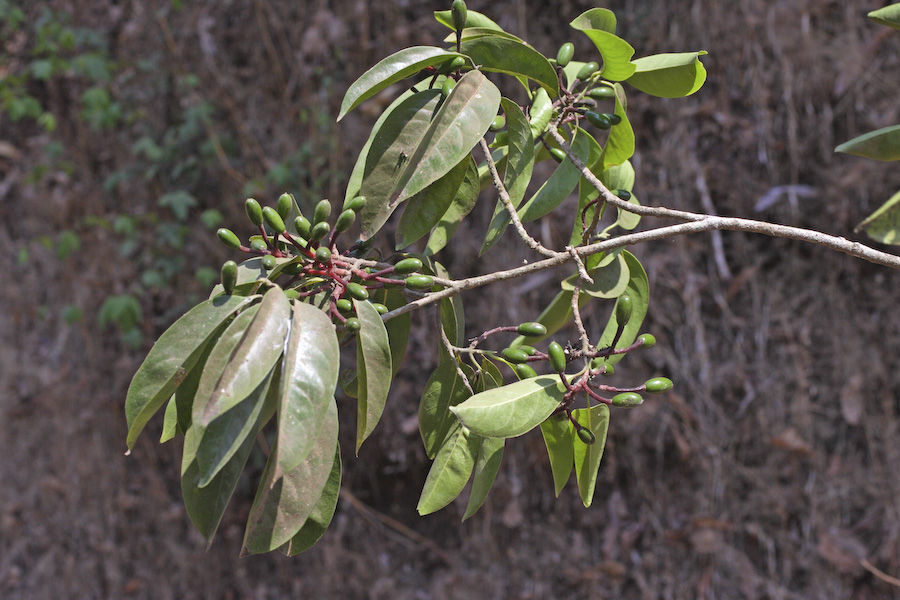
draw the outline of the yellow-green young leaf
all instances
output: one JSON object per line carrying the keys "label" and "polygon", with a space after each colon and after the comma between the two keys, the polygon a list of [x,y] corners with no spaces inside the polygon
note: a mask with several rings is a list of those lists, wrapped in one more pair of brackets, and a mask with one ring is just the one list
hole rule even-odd
{"label": "yellow-green young leaf", "polygon": [[295,556],[312,547],[324,534],[332,520],[336,507],[340,489],[342,466],[339,445],[335,451],[334,463],[322,493],[314,509],[309,515],[301,528],[287,544],[281,550],[288,556]]}
{"label": "yellow-green young leaf", "polygon": [[472,487],[470,493],[466,509],[462,520],[466,520],[477,512],[482,505],[493,484],[501,464],[505,440],[501,438],[483,438],[476,453]]}
{"label": "yellow-green young leaf", "polygon": [[571,21],[570,26],[577,30],[584,30],[589,29],[600,30],[615,34],[617,22],[614,13],[608,9],[600,8],[594,8],[586,11]]}
{"label": "yellow-green young leaf", "polygon": [[338,430],[338,420],[336,404],[332,401],[320,426],[311,450],[297,467],[275,479],[275,453],[270,455],[248,517],[243,546],[243,553],[253,554],[268,552],[280,547],[294,537],[315,509],[325,489],[334,464]]}
{"label": "yellow-green young leaf", "polygon": [[427,515],[444,507],[455,499],[463,490],[474,468],[476,454],[481,441],[480,437],[471,435],[467,428],[458,425],[446,439],[437,454],[426,479],[417,509],[420,515]]}
{"label": "yellow-green young leaf", "polygon": [[166,405],[166,409],[164,415],[164,420],[160,438],[160,444],[164,443],[174,438],[179,433],[178,428],[178,415],[177,406],[174,395]]}
{"label": "yellow-green young leaf", "polygon": [[852,139],[836,147],[834,151],[882,161],[895,161],[900,160],[900,124],[872,131]]}
{"label": "yellow-green young leaf", "polygon": [[[630,317],[617,344],[619,348],[627,346],[633,342],[639,332],[648,308],[649,300],[649,284],[646,272],[640,263],[630,252],[621,251],[629,271],[629,282],[625,292],[631,297],[633,307]],[[614,309],[597,346],[603,348],[611,344],[618,327]],[[620,354],[608,357],[607,362],[614,365],[625,356]]]}
{"label": "yellow-green young leaf", "polygon": [[293,303],[291,325],[284,359],[281,367],[283,373],[278,393],[278,436],[276,464],[276,477],[282,473],[293,470],[309,452],[317,430],[334,395],[337,382],[340,357],[340,350],[334,325],[326,314],[314,306],[304,303]]}
{"label": "yellow-green young leaf", "polygon": [[553,97],[559,95],[558,81],[554,68],[542,54],[522,42],[497,35],[488,35],[463,40],[460,51],[471,58],[473,62],[485,71],[503,73],[516,76],[523,76],[536,82]]}
{"label": "yellow-green young leaf", "polygon": [[[418,419],[420,433],[426,453],[429,459],[434,459],[449,432],[456,423],[456,419],[449,411],[450,407],[458,405],[470,396],[462,380],[457,373],[455,360],[445,356],[440,362],[427,381],[419,404]],[[463,372],[469,377],[473,375],[468,366],[462,365]]]}
{"label": "yellow-green young leaf", "polygon": [[614,114],[620,117],[621,122],[610,129],[609,136],[605,145],[602,160],[602,169],[607,170],[614,166],[621,164],[633,156],[635,149],[635,136],[627,116],[627,101],[623,86],[617,83],[614,87],[616,93]]}
{"label": "yellow-green young leaf", "polygon": [[[582,292],[598,298],[618,298],[626,289],[631,276],[626,261],[620,252],[608,256],[606,260],[596,267],[587,271],[594,283],[583,282],[581,288]],[[574,286],[578,283],[579,275],[575,274],[560,282],[562,289],[570,292],[574,290]]]}
{"label": "yellow-green young leaf", "polygon": [[425,46],[416,46],[399,51],[384,59],[368,70],[350,86],[345,94],[337,120],[338,122],[351,110],[366,100],[394,83],[411,76],[417,73],[426,67],[441,65],[452,60],[460,55],[454,52],[450,52],[437,47]]}
{"label": "yellow-green young leaf", "polygon": [[[547,333],[541,336],[531,337],[518,336],[510,346],[517,346],[525,343],[535,344],[548,338],[571,322],[573,318],[571,305],[572,299],[572,291],[560,291],[543,311],[536,320],[547,328]],[[579,295],[579,307],[583,308],[591,300],[589,295]]]}
{"label": "yellow-green young leaf", "polygon": [[135,441],[149,420],[173,394],[202,354],[211,335],[235,312],[240,310],[255,299],[229,296],[205,301],[192,309],[175,322],[157,341],[131,381],[125,403],[125,410],[128,427],[127,446],[133,448]]}
{"label": "yellow-green young leaf", "polygon": [[576,441],[572,424],[565,414],[548,417],[540,426],[550,462],[556,496],[558,497],[570,477],[574,464],[574,452],[573,441]]}
{"label": "yellow-green young leaf", "polygon": [[635,50],[628,42],[612,33],[599,29],[582,29],[581,31],[593,42],[603,58],[603,65],[600,76],[610,81],[622,81],[628,79],[635,71],[635,66],[631,61]]}
{"label": "yellow-green young leaf", "polygon": [[361,326],[357,334],[357,361],[358,383],[357,389],[358,399],[356,449],[357,454],[362,443],[372,432],[380,419],[384,409],[392,377],[391,349],[387,331],[380,315],[370,302],[353,299],[353,304]]}
{"label": "yellow-green young leaf", "polygon": [[206,425],[247,397],[269,373],[283,351],[290,321],[290,305],[282,290],[276,286],[271,288],[264,296],[258,311],[238,344],[234,349],[224,370],[214,384],[204,387],[204,372],[192,412],[193,422]]}
{"label": "yellow-green young leaf", "polygon": [[516,437],[529,431],[545,420],[559,405],[566,391],[559,378],[555,376],[540,376],[519,381],[477,394],[459,405],[450,409],[465,426],[478,435],[485,437]]}
{"label": "yellow-green young leaf", "polygon": [[857,226],[856,230],[863,229],[872,239],[885,244],[900,245],[900,192],[896,192],[889,200]]}
{"label": "yellow-green young leaf", "polygon": [[585,507],[590,507],[593,498],[597,476],[605,445],[609,421],[609,411],[607,405],[600,404],[589,409],[579,409],[573,410],[573,416],[576,421],[593,433],[595,440],[593,444],[585,444],[577,436],[573,436],[573,450],[576,475],[580,496]]}
{"label": "yellow-green young leaf", "polygon": [[396,235],[396,248],[400,250],[412,244],[429,233],[434,226],[442,219],[457,195],[472,161],[471,156],[467,156],[453,169],[408,200],[401,216]]}
{"label": "yellow-green young leaf", "polygon": [[[530,199],[518,210],[518,215],[523,222],[536,220],[544,216],[553,210],[574,190],[581,177],[581,172],[567,156],[563,161]],[[587,136],[576,134],[571,146],[573,153],[583,162],[587,160],[590,149],[590,143]]]}
{"label": "yellow-green young leaf", "polygon": [[884,25],[897,29],[900,29],[900,3],[895,3],[869,13],[868,12],[868,17],[875,22]]}
{"label": "yellow-green young leaf", "polygon": [[[499,31],[503,31],[501,27],[482,13],[469,9],[466,14],[467,15],[465,29],[476,27]],[[438,22],[455,31],[453,23],[452,15],[450,10],[434,11],[434,17]]]}
{"label": "yellow-green young leaf", "polygon": [[478,173],[478,168],[471,155],[467,160],[468,166],[464,177],[450,205],[440,219],[430,236],[426,245],[425,255],[433,255],[445,247],[464,218],[472,211],[477,201],[480,188]]}
{"label": "yellow-green young leaf", "polygon": [[635,72],[626,80],[629,84],[644,92],[658,97],[673,98],[689,96],[701,88],[706,79],[706,70],[699,58],[708,53],[705,51],[694,52],[657,54],[636,59],[632,62],[635,67]]}

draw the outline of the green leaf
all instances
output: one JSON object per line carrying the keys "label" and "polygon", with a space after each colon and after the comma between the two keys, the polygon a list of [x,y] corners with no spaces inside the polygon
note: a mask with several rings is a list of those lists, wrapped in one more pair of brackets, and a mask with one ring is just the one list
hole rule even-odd
{"label": "green leaf", "polygon": [[501,36],[493,35],[467,39],[461,43],[460,52],[470,57],[475,64],[485,71],[502,73],[510,75],[526,77],[536,82],[552,96],[559,96],[558,81],[554,68],[543,55],[524,43]]}
{"label": "green leaf", "polygon": [[268,552],[282,546],[296,535],[315,508],[325,489],[333,469],[338,431],[338,418],[336,404],[331,402],[308,455],[294,470],[284,473],[282,477],[275,479],[275,459],[277,448],[269,458],[248,517],[243,546],[244,552],[252,554]]}
{"label": "green leaf", "polygon": [[900,29],[900,3],[895,3],[877,10],[869,12],[868,17],[873,21],[877,23],[891,27],[896,29]]}
{"label": "green leaf", "polygon": [[483,438],[478,446],[475,456],[475,462],[472,486],[464,515],[462,521],[466,520],[477,512],[484,502],[493,484],[501,464],[505,440],[501,438]]}
{"label": "green leaf", "polygon": [[238,344],[234,349],[224,370],[214,382],[205,372],[201,379],[192,412],[193,422],[205,426],[247,397],[267,375],[282,354],[290,321],[290,305],[281,288],[273,287],[264,295],[258,311]]}
{"label": "green leaf", "polygon": [[[558,206],[575,188],[581,177],[581,172],[567,156],[550,177],[526,203],[518,211],[519,217],[524,222],[534,221],[546,215]],[[576,134],[571,146],[573,152],[583,163],[589,155],[590,145],[587,136]]]}
{"label": "green leaf", "polygon": [[516,382],[477,394],[459,405],[450,409],[465,426],[478,435],[485,437],[515,437],[526,433],[546,419],[559,405],[562,400],[566,390],[559,378],[554,376],[541,376]]}
{"label": "green leaf", "polygon": [[698,58],[708,53],[705,51],[694,52],[657,54],[636,59],[631,63],[635,66],[635,72],[626,80],[629,84],[642,91],[651,95],[666,98],[673,98],[689,96],[701,88],[706,79],[706,69]]}
{"label": "green leaf", "polygon": [[[461,39],[464,40],[491,35],[498,36],[519,42],[524,43],[522,39],[510,33],[490,27],[471,27],[467,26],[462,33]],[[449,43],[455,44],[456,40],[456,32],[446,35],[443,41]]]}
{"label": "green leaf", "polygon": [[[577,216],[573,221],[573,228],[569,245],[578,246],[582,244],[582,239],[585,224],[590,225],[598,208],[596,204],[585,210],[589,203],[599,195],[596,189],[582,176],[578,185],[578,193],[579,203]],[[592,173],[596,169],[602,157],[604,149],[595,138],[579,127],[577,135],[586,135],[590,146],[588,158],[586,164]],[[605,206],[600,206],[601,213],[598,222],[605,211]],[[583,214],[585,223],[581,222]]]}
{"label": "green leaf", "polygon": [[412,244],[429,233],[433,227],[437,225],[449,208],[458,193],[472,161],[471,156],[467,156],[455,167],[439,179],[412,197],[407,202],[398,225],[396,248],[399,250]]}
{"label": "green leaf", "polygon": [[[626,261],[620,252],[608,256],[608,260],[593,269],[588,269],[588,274],[593,278],[593,283],[582,282],[581,292],[597,298],[616,298],[624,293],[630,280],[629,270]],[[560,282],[562,289],[572,292],[580,277],[577,273]]]}
{"label": "green leaf", "polygon": [[856,230],[864,229],[871,238],[881,243],[896,245],[900,245],[900,192],[896,192],[889,200],[857,226]]}
{"label": "green leaf", "polygon": [[172,395],[201,355],[209,338],[218,327],[235,312],[249,304],[254,299],[229,296],[203,302],[178,319],[156,342],[134,376],[128,390],[125,403],[125,410],[128,427],[127,445],[130,450],[147,422]]}
{"label": "green leaf", "polygon": [[161,435],[159,440],[160,444],[164,443],[174,438],[179,433],[178,428],[178,413],[177,406],[174,395],[167,403],[164,415],[164,420]]}
{"label": "green leaf", "polygon": [[321,496],[301,528],[281,550],[288,556],[295,556],[315,545],[324,534],[332,520],[336,507],[339,495],[342,469],[339,444],[335,451],[334,462]]}
{"label": "green leaf", "polygon": [[[206,367],[208,359],[220,336],[226,329],[228,325],[227,320],[207,341],[202,354],[179,387],[175,391],[175,402],[177,407],[178,431],[182,433],[186,432],[191,425],[192,417],[192,408],[201,377]],[[242,312],[255,314],[256,306]]]}
{"label": "green leaf", "polygon": [[581,440],[576,440],[573,426],[565,414],[548,417],[540,426],[550,462],[554,482],[555,494],[557,498],[570,477],[574,463],[574,443]]}
{"label": "green leaf", "polygon": [[532,136],[535,140],[547,127],[553,115],[553,108],[552,101],[544,88],[540,88],[535,93],[529,113],[530,120],[529,125]]}
{"label": "green leaf", "polygon": [[[449,411],[450,406],[456,406],[470,396],[457,372],[455,359],[443,358],[427,380],[419,405],[418,416],[419,429],[426,454],[430,459],[434,459],[452,427],[456,424],[456,420]],[[464,364],[462,368],[469,378],[473,372]]]}
{"label": "green leaf", "polygon": [[364,440],[371,434],[382,415],[388,394],[392,377],[391,352],[388,334],[381,316],[370,302],[354,300],[353,304],[360,323],[360,329],[357,334],[357,361],[358,383],[357,390],[358,398],[356,448],[357,453]]}
{"label": "green leaf", "polygon": [[469,157],[466,173],[450,205],[439,221],[428,240],[425,251],[425,255],[433,255],[445,247],[462,221],[472,210],[477,202],[480,189],[477,166],[473,158]]}
{"label": "green leaf", "polygon": [[417,507],[418,513],[423,516],[434,512],[444,507],[454,500],[463,490],[475,465],[475,456],[481,441],[480,437],[471,435],[468,429],[458,425],[442,445],[428,473]]}
{"label": "green leaf", "polygon": [[281,368],[283,373],[278,393],[278,414],[277,455],[275,459],[275,477],[294,469],[311,450],[311,444],[333,398],[338,377],[340,351],[335,328],[330,319],[323,311],[309,304],[297,302],[293,303],[290,332]]}
{"label": "green leaf", "polygon": [[[469,9],[467,15],[465,27],[466,29],[474,27],[491,29],[492,30],[503,31],[501,27],[482,13]],[[438,22],[455,31],[453,23],[452,15],[450,10],[434,11],[434,17]]]}
{"label": "green leaf", "polygon": [[852,139],[836,147],[834,151],[882,161],[895,161],[900,160],[900,124],[872,131]]}
{"label": "green leaf", "polygon": [[571,21],[570,26],[577,30],[600,30],[615,34],[617,22],[614,13],[608,9],[600,8],[594,8],[586,11]]}
{"label": "green leaf", "polygon": [[[625,292],[631,297],[633,307],[630,319],[626,324],[617,346],[621,348],[631,344],[637,336],[646,314],[649,302],[649,284],[646,272],[638,260],[629,251],[621,251],[629,270],[630,279]],[[612,341],[618,326],[614,308],[610,318],[597,346],[603,348],[608,346]],[[623,359],[624,354],[608,356],[607,363],[614,364]]]}
{"label": "green leaf", "polygon": [[504,384],[504,378],[500,370],[492,361],[486,357],[482,359],[481,364],[482,375],[479,381],[480,387],[479,391],[484,391],[495,388],[500,387]]}
{"label": "green leaf", "polygon": [[633,156],[635,149],[635,136],[626,113],[627,105],[626,97],[623,86],[617,83],[614,87],[616,94],[614,113],[621,118],[621,122],[611,128],[604,150],[601,168],[605,170],[622,163]]}
{"label": "green leaf", "polygon": [[586,444],[575,436],[573,440],[574,459],[576,474],[580,496],[585,507],[589,507],[592,502],[599,468],[605,445],[609,421],[609,410],[606,404],[600,404],[589,409],[577,409],[572,411],[574,417],[578,423],[587,428],[594,434],[595,440],[593,444]]}
{"label": "green leaf", "polygon": [[361,76],[350,86],[345,94],[337,120],[338,122],[351,110],[380,91],[399,81],[407,78],[430,66],[438,66],[450,61],[461,55],[437,47],[425,46],[416,46],[401,50],[380,61]]}
{"label": "green leaf", "polygon": [[[411,323],[411,313],[407,312],[384,323],[390,342],[392,373],[392,378],[396,375],[404,359],[408,343]],[[386,289],[379,300],[391,311],[406,305],[408,301],[399,289]]]}
{"label": "green leaf", "polygon": [[629,78],[635,71],[635,65],[630,61],[634,54],[634,49],[629,43],[612,32],[601,28],[586,28],[587,23],[579,21],[580,17],[570,23],[572,27],[584,33],[594,44],[603,58],[603,66],[599,76],[611,81],[621,81]]}
{"label": "green leaf", "polygon": [[[516,346],[525,343],[534,344],[546,339],[570,323],[573,319],[571,304],[572,300],[572,292],[564,290],[558,293],[539,316],[536,321],[544,325],[548,331],[544,336],[530,337],[518,336],[510,346]],[[579,297],[579,308],[584,306],[590,301],[590,296],[584,295]]]}

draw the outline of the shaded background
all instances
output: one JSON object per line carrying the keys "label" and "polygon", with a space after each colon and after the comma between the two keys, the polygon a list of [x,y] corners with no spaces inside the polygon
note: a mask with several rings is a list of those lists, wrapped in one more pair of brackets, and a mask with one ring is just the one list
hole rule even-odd
{"label": "shaded background", "polygon": [[[212,233],[220,223],[243,223],[241,200],[249,194],[268,202],[289,190],[309,206],[321,197],[339,199],[354,158],[386,97],[365,104],[337,126],[333,120],[346,85],[378,59],[406,45],[433,44],[446,33],[429,15],[443,3],[257,0],[214,2],[83,0],[31,2],[0,0],[0,242],[7,282],[0,291],[0,420],[0,596],[7,598],[576,598],[897,598],[900,592],[861,563],[900,575],[900,327],[898,274],[820,248],[727,232],[717,254],[709,234],[636,249],[650,274],[653,299],[646,327],[660,343],[621,364],[622,384],[662,373],[676,380],[676,390],[633,411],[615,410],[593,507],[584,510],[571,483],[556,501],[542,441],[534,432],[510,442],[496,486],[481,513],[461,525],[459,503],[424,519],[414,509],[428,467],[414,426],[418,397],[435,357],[429,315],[418,315],[407,365],[395,381],[385,418],[357,460],[345,444],[345,490],[332,527],[317,547],[296,559],[274,555],[237,558],[253,485],[244,480],[209,551],[180,506],[178,443],[157,446],[149,432],[126,459],[123,401],[127,384],[152,340],[207,289],[227,255]],[[833,154],[836,143],[900,120],[900,37],[864,19],[878,1],[610,1],[623,36],[644,53],[706,49],[709,80],[700,93],[682,101],[631,95],[630,114],[638,139],[636,191],[644,202],[769,220],[846,235],[900,185],[897,167]],[[576,42],[576,59],[588,59],[590,47],[565,25],[591,3],[470,0],[471,4],[550,55],[567,38]],[[549,274],[465,296],[470,326],[531,320],[555,291]],[[512,238],[483,262],[475,256],[494,204],[485,198],[442,259],[457,278],[515,264],[525,256]],[[560,246],[568,236],[563,209],[532,231],[548,245]],[[343,402],[344,432],[352,432],[353,404]],[[609,308],[600,307],[587,326],[598,331]]]}

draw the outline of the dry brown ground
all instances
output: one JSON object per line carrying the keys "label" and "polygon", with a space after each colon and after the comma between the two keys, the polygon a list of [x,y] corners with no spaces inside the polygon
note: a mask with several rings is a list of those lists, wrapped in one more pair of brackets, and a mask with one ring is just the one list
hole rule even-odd
{"label": "dry brown ground", "polygon": [[[28,185],[24,176],[46,142],[36,129],[0,122],[0,139],[19,150],[0,157],[0,249],[7,257],[0,315],[0,500],[0,597],[7,598],[660,598],[900,598],[900,590],[870,573],[861,560],[897,577],[900,572],[900,335],[898,274],[813,247],[741,234],[722,234],[729,278],[720,273],[708,234],[635,250],[650,272],[653,301],[647,329],[657,335],[659,346],[622,364],[629,382],[660,372],[676,379],[676,391],[630,412],[615,411],[594,505],[585,511],[571,488],[555,501],[540,437],[533,433],[511,442],[495,489],[480,515],[460,525],[458,504],[428,518],[417,518],[414,504],[428,468],[415,432],[408,429],[434,349],[423,317],[410,349],[418,358],[404,369],[392,391],[389,414],[358,460],[346,453],[345,490],[332,529],[315,549],[294,560],[275,555],[238,559],[242,521],[250,505],[250,483],[243,483],[212,548],[207,551],[180,504],[175,445],[157,446],[146,435],[131,458],[123,457],[125,430],[122,403],[127,384],[141,357],[95,326],[92,314],[106,293],[126,291],[140,266],[116,257],[112,235],[90,231],[82,252],[62,263],[37,249],[26,268],[9,259],[36,234],[66,227],[85,215],[144,210],[153,203],[153,186],[139,182],[108,196],[98,183],[121,159],[127,132],[102,138],[72,123],[62,123],[80,170]],[[849,236],[854,225],[900,185],[898,168],[832,154],[835,144],[861,132],[900,121],[900,35],[886,36],[863,17],[877,2],[800,1],[610,1],[620,18],[620,30],[642,53],[707,48],[708,84],[692,99],[671,101],[633,96],[632,120],[639,136],[638,189],[643,201],[702,211],[702,180],[718,213],[762,218]],[[169,3],[58,1],[45,3],[74,13],[74,21],[109,31],[122,61],[163,51],[166,69],[200,74],[202,94],[221,108],[214,126],[242,144],[230,160],[236,175],[218,175],[201,201],[238,217],[241,177],[259,176],[272,160],[308,141],[324,159],[310,170],[311,195],[340,196],[338,171],[348,168],[372,117],[360,111],[337,130],[299,119],[314,104],[334,114],[345,84],[375,60],[402,45],[429,43],[440,30],[427,16],[434,2],[186,2],[182,12],[163,11]],[[589,6],[586,2],[469,2],[499,17],[502,24],[549,52],[568,36],[564,23]],[[470,296],[470,323],[516,322],[533,316],[554,286],[516,284]],[[457,276],[512,263],[522,256],[512,245],[482,264],[474,256],[493,203],[484,203],[446,261]],[[145,298],[146,334],[153,337],[176,316],[169,306],[201,291],[185,277],[184,290]],[[776,185],[812,185],[816,197],[782,201],[756,215],[755,201]],[[79,303],[90,315],[83,325],[65,328],[56,315],[65,302]],[[213,266],[224,254],[210,242],[192,249]],[[165,126],[169,106],[148,106],[147,117]],[[46,91],[65,113],[67,88]],[[553,225],[536,232],[551,244],[560,240]]]}

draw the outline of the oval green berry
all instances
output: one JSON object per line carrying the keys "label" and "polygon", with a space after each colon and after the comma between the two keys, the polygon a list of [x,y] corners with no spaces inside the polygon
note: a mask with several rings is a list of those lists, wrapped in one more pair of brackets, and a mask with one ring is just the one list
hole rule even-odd
{"label": "oval green berry", "polygon": [[369,294],[366,288],[360,284],[355,282],[348,282],[345,288],[347,293],[352,297],[358,300],[365,300],[369,298]]}
{"label": "oval green berry", "polygon": [[261,252],[267,251],[267,246],[263,239],[259,238],[251,239],[251,249]]}
{"label": "oval green berry", "polygon": [[382,315],[387,313],[388,312],[388,308],[384,304],[376,303],[372,303],[372,306],[376,309],[377,313]]}
{"label": "oval green berry", "polygon": [[506,123],[505,116],[501,115],[497,115],[491,123],[490,128],[491,131],[497,131],[501,130],[505,127]]}
{"label": "oval green berry", "polygon": [[316,224],[326,221],[329,217],[331,213],[331,204],[326,198],[317,203],[314,210],[314,214],[313,223]]}
{"label": "oval green berry", "polygon": [[526,379],[538,376],[536,372],[530,365],[524,363],[516,364],[515,371],[517,375],[520,379]]}
{"label": "oval green berry", "polygon": [[611,399],[611,405],[619,407],[634,407],[643,403],[643,399],[639,394],[632,392],[625,392],[618,394]]}
{"label": "oval green berry", "polygon": [[620,123],[622,119],[620,115],[612,113],[603,113],[604,117],[605,115],[612,125],[616,125]]}
{"label": "oval green berry", "polygon": [[423,291],[429,291],[433,286],[434,282],[432,276],[424,275],[413,275],[405,279],[405,287],[412,290]]}
{"label": "oval green berry", "polygon": [[401,274],[406,274],[419,271],[424,266],[421,260],[414,257],[406,258],[399,261],[394,265],[394,273]]}
{"label": "oval green berry", "polygon": [[265,270],[271,270],[275,267],[277,263],[275,258],[272,254],[263,256],[261,261],[262,265]]}
{"label": "oval green berry", "polygon": [[619,190],[615,190],[614,194],[618,197],[623,200],[629,200],[633,196],[632,195],[629,191],[622,189],[617,189]]}
{"label": "oval green berry", "polygon": [[537,322],[526,322],[518,325],[517,332],[520,335],[528,337],[536,337],[546,335],[547,331],[546,327],[542,324]]}
{"label": "oval green berry", "polygon": [[595,443],[596,439],[593,433],[588,428],[582,427],[577,429],[577,435],[582,442],[589,445]]}
{"label": "oval green berry", "polygon": [[557,163],[561,163],[562,161],[566,159],[567,155],[562,149],[553,147],[549,151],[552,157]]}
{"label": "oval green berry", "polygon": [[328,262],[331,258],[332,253],[329,248],[323,246],[316,249],[315,256],[316,261],[323,263]]}
{"label": "oval green berry", "polygon": [[456,31],[459,32],[465,28],[467,20],[467,7],[464,0],[453,0],[451,7],[452,22]]}
{"label": "oval green berry", "polygon": [[237,266],[236,262],[229,260],[222,265],[220,273],[221,283],[224,289],[225,293],[229,295],[233,293],[236,284],[237,276]]}
{"label": "oval green berry", "polygon": [[504,358],[510,362],[515,363],[522,363],[526,362],[528,358],[528,354],[522,350],[518,348],[512,347],[502,349],[501,354]]}
{"label": "oval green berry", "polygon": [[315,224],[312,228],[310,232],[310,241],[318,241],[325,237],[329,233],[331,229],[330,225],[327,222],[323,221]]}
{"label": "oval green berry", "polygon": [[311,225],[308,219],[301,215],[296,217],[293,224],[295,230],[300,236],[304,238],[308,238],[310,234]]}
{"label": "oval green berry", "polygon": [[341,298],[336,301],[336,306],[339,311],[343,313],[353,313],[353,305],[351,300],[345,298]]}
{"label": "oval green berry", "polygon": [[642,346],[646,348],[653,347],[656,343],[655,337],[651,334],[643,334],[639,337],[637,341],[641,343]]}
{"label": "oval green berry", "polygon": [[648,393],[660,393],[668,391],[672,389],[673,383],[670,379],[663,377],[656,377],[645,382],[645,388]]}
{"label": "oval green berry", "polygon": [[466,66],[466,59],[460,56],[453,59],[450,64],[450,71],[458,71]]}
{"label": "oval green berry", "polygon": [[450,95],[455,85],[455,80],[449,77],[444,81],[441,89],[441,93],[445,98]]}
{"label": "oval green berry", "polygon": [[283,219],[287,219],[291,209],[293,202],[291,195],[287,193],[283,193],[278,199],[276,206],[276,210],[279,215]]}
{"label": "oval green berry", "polygon": [[551,367],[558,372],[564,372],[566,368],[566,357],[562,346],[554,341],[549,344],[548,351]]}
{"label": "oval green berry", "polygon": [[248,198],[245,202],[245,210],[248,217],[253,224],[253,225],[258,226],[262,224],[262,209],[258,201],[252,198]]}
{"label": "oval green berry", "polygon": [[353,210],[357,212],[361,211],[364,207],[366,203],[366,196],[356,196],[346,205],[345,209]]}
{"label": "oval green berry", "polygon": [[616,319],[619,326],[623,326],[630,320],[633,310],[633,302],[631,298],[628,294],[622,294],[618,299],[616,306]]}
{"label": "oval green berry", "polygon": [[229,229],[225,228],[221,228],[217,230],[217,236],[221,242],[230,248],[239,249],[241,245],[239,238]]}
{"label": "oval green berry", "polygon": [[565,42],[559,49],[556,58],[557,65],[561,68],[567,66],[574,56],[574,45],[570,42]]}
{"label": "oval green berry", "polygon": [[614,88],[607,86],[603,85],[590,89],[586,94],[586,96],[595,99],[615,98],[615,92]]}
{"label": "oval green berry", "polygon": [[335,224],[335,229],[337,232],[341,232],[345,231],[351,227],[355,220],[356,214],[353,209],[347,209],[342,211],[338,217]]}
{"label": "oval green berry", "polygon": [[523,345],[514,346],[526,353],[528,357],[536,355],[537,350],[533,346],[522,344]]}
{"label": "oval green berry", "polygon": [[612,124],[608,118],[605,114],[601,114],[594,111],[586,111],[585,115],[588,121],[596,127],[600,129],[606,130],[610,129]]}
{"label": "oval green berry", "polygon": [[605,357],[596,357],[590,362],[591,369],[595,370],[599,370],[604,369],[605,365],[605,371],[601,374],[608,376],[613,374],[614,370],[613,365],[606,363]]}
{"label": "oval green berry", "polygon": [[361,327],[359,319],[355,317],[347,319],[344,325],[348,330],[355,331],[359,331],[360,327]]}
{"label": "oval green berry", "polygon": [[286,229],[282,218],[278,213],[278,212],[270,207],[264,207],[262,210],[263,218],[265,222],[274,232],[279,234],[284,232]]}
{"label": "oval green berry", "polygon": [[576,75],[576,78],[580,80],[585,80],[588,78],[600,68],[597,62],[592,61],[587,63],[580,69]]}

